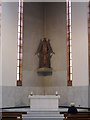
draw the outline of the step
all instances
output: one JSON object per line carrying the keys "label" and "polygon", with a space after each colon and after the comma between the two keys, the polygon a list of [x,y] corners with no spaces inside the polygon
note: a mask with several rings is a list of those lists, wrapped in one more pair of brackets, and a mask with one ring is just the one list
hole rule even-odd
{"label": "step", "polygon": [[35,117],[37,118],[34,117],[32,118],[24,118],[21,120],[63,120],[65,118],[56,118],[50,117],[52,118],[48,117],[50,118],[46,117],[45,118],[43,117],[39,118],[41,117]]}
{"label": "step", "polygon": [[58,112],[28,112],[27,114],[23,114],[22,117],[23,118],[64,118],[63,114],[61,114]]}

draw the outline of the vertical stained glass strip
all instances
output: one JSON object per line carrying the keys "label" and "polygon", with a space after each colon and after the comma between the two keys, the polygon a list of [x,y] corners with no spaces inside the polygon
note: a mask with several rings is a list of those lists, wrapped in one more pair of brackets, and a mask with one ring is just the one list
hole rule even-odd
{"label": "vertical stained glass strip", "polygon": [[71,38],[72,34],[71,21],[71,0],[67,0],[66,4],[67,3],[66,7],[67,7],[66,11],[67,9],[66,14],[67,12],[67,79],[68,77],[67,84],[68,86],[72,86],[72,76],[73,78],[72,71],[72,36]]}
{"label": "vertical stained glass strip", "polygon": [[17,56],[17,86],[22,86],[22,59],[23,55],[22,51],[23,43],[23,0],[19,0],[19,4],[18,17],[18,35],[17,39],[18,37],[17,48],[17,53],[18,51]]}

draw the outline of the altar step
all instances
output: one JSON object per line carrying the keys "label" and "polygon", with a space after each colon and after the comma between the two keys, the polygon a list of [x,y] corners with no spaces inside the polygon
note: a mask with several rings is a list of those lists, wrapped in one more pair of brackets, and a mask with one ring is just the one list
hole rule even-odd
{"label": "altar step", "polygon": [[58,112],[48,112],[44,111],[46,112],[29,112],[25,115],[22,115],[23,120],[37,120],[35,119],[41,120],[45,120],[43,119],[48,120],[63,120],[64,116]]}
{"label": "altar step", "polygon": [[21,120],[63,120],[65,118],[52,118],[54,117],[50,118],[40,118],[36,117],[38,118],[24,118]]}
{"label": "altar step", "polygon": [[59,117],[64,116],[58,112],[48,112],[44,111],[46,112],[27,112],[27,114],[23,114],[23,117],[28,116],[33,117],[37,117],[35,116],[40,117],[44,117],[42,116],[47,117]]}

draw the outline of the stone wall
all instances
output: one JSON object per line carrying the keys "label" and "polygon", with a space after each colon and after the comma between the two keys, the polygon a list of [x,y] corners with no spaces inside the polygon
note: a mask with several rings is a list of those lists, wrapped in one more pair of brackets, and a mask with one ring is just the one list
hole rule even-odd
{"label": "stone wall", "polygon": [[[42,87],[20,87],[6,86],[8,87],[3,87],[2,90],[2,106],[5,107],[20,106],[25,106],[29,105],[29,101],[28,96],[32,90],[35,96],[36,95],[54,95],[57,90],[59,92],[57,93],[61,96],[60,97],[59,105],[70,105],[71,102],[74,102],[76,105],[77,106],[81,105],[79,106],[84,107],[88,107],[88,87],[82,87],[84,86],[80,87],[81,86],[75,87],[44,87],[46,88]],[[90,103],[89,104],[90,106]]]}

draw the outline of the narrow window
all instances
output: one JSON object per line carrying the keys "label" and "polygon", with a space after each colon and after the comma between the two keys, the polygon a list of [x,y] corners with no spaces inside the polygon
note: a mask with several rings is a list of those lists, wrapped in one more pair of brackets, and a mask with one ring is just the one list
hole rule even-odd
{"label": "narrow window", "polygon": [[67,84],[68,86],[72,86],[72,40],[71,35],[72,31],[71,26],[71,0],[67,0],[66,4],[67,2],[66,6],[67,10],[66,8],[67,16]]}
{"label": "narrow window", "polygon": [[19,4],[18,17],[18,36],[17,49],[18,53],[17,51],[17,86],[22,86],[22,58],[23,54],[22,54],[23,40],[23,0],[19,0]]}

